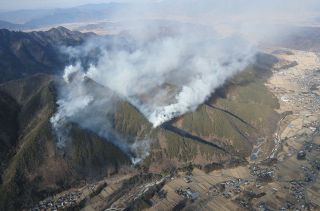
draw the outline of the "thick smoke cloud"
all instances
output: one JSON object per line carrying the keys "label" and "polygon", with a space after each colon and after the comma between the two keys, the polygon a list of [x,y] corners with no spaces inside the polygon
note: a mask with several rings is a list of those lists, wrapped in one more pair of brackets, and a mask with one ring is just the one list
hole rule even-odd
{"label": "thick smoke cloud", "polygon": [[[237,17],[240,13],[236,8],[224,5],[220,2],[216,4],[203,1],[195,10],[189,6],[182,5],[179,0],[172,3],[162,2],[160,9],[150,8],[146,6],[141,8],[133,7],[131,11],[140,12],[145,15],[150,15],[151,10],[155,14],[173,14],[176,10],[179,16],[187,14],[188,24],[175,21],[151,21],[139,20],[134,22],[135,26],[127,26],[132,30],[124,32],[119,35],[90,39],[83,46],[72,48],[64,48],[63,50],[75,63],[65,68],[64,79],[67,83],[61,88],[58,103],[58,110],[51,120],[59,140],[58,144],[62,146],[67,140],[67,132],[64,126],[69,122],[74,122],[87,129],[93,131],[112,142],[133,158],[134,163],[147,156],[150,140],[139,140],[131,139],[114,131],[110,117],[115,111],[117,103],[121,100],[128,101],[133,105],[156,127],[174,118],[195,110],[219,87],[223,85],[227,80],[253,62],[257,52],[256,45],[261,37],[266,38],[266,34],[277,34],[273,31],[268,33],[266,29],[276,29],[272,27],[267,27],[258,32],[254,31],[255,21],[249,22]],[[209,11],[215,11],[220,14],[219,21],[225,17],[225,22],[232,30],[227,33],[212,26],[213,21]],[[95,83],[102,85],[105,89],[95,89],[87,84],[91,80]],[[265,9],[258,6],[254,12],[245,15],[252,17]],[[162,12],[161,8],[171,8],[168,13]],[[193,14],[195,19],[189,21]],[[196,22],[204,19],[208,21]],[[245,28],[248,33],[243,33]],[[219,12],[215,8],[220,8]],[[254,42],[250,39],[254,37]]]}
{"label": "thick smoke cloud", "polygon": [[[197,31],[191,30],[195,25],[169,27],[165,25],[150,32],[144,28],[137,31],[125,33],[117,37],[109,37],[89,40],[85,45],[77,48],[65,48],[65,52],[78,63],[66,67],[63,76],[66,84],[60,88],[57,113],[50,119],[58,138],[58,146],[63,147],[68,141],[68,122],[74,122],[84,128],[92,131],[112,142],[119,147],[131,157],[133,162],[138,162],[148,155],[151,140],[141,140],[125,137],[125,134],[119,134],[113,129],[111,116],[115,111],[118,102],[122,100],[130,102],[156,127],[174,118],[195,110],[202,103],[220,86],[229,78],[246,67],[254,59],[255,49],[249,42],[239,36],[223,37],[213,31],[200,27]],[[93,54],[87,65],[80,62],[85,58],[89,58]],[[101,89],[94,88],[90,83],[102,85]]]}
{"label": "thick smoke cloud", "polygon": [[[214,90],[223,84],[225,80],[242,70],[253,60],[255,51],[247,41],[237,37],[221,38],[218,34],[196,32],[188,30],[184,30],[178,32],[173,35],[162,35],[159,37],[149,37],[145,40],[134,40],[128,49],[124,48],[106,51],[100,56],[96,65],[91,65],[86,74],[88,77],[109,88],[136,106],[155,127],[187,112],[193,111],[211,95]],[[142,96],[148,96],[145,101]]]}
{"label": "thick smoke cloud", "polygon": [[[238,36],[223,37],[212,31],[208,31],[201,27],[195,32],[196,25],[185,25],[181,27],[175,25],[174,30],[166,25],[151,32],[145,30],[123,35],[120,39],[91,40],[84,46],[78,49],[66,49],[70,54],[76,57],[85,52],[91,52],[98,48],[100,53],[95,63],[90,65],[85,74],[89,78],[111,90],[125,100],[136,106],[156,128],[163,123],[188,112],[193,111],[202,103],[220,86],[229,78],[246,67],[254,59],[255,49],[250,43],[243,38]],[[68,73],[80,68],[71,66],[66,68],[65,72]]]}

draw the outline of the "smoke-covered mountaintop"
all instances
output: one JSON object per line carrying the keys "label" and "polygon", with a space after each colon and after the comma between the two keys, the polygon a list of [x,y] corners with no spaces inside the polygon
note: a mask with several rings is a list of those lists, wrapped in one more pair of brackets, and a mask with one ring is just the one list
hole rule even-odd
{"label": "smoke-covered mountaintop", "polygon": [[[65,69],[64,79],[68,84],[59,90],[58,110],[51,120],[59,141],[58,145],[63,146],[68,138],[68,131],[64,131],[65,125],[70,121],[75,122],[81,126],[95,132],[112,141],[135,160],[140,160],[148,156],[148,146],[152,140],[141,140],[137,139],[133,142],[128,140],[120,134],[113,130],[111,117],[115,111],[116,107],[120,100],[129,102],[137,108],[149,121],[155,128],[175,118],[196,110],[198,106],[205,102],[217,88],[223,85],[226,80],[246,68],[249,64],[254,62],[255,51],[251,44],[240,37],[234,36],[226,38],[210,30],[200,30],[196,32],[188,27],[175,28],[155,26],[153,30],[142,28],[137,31],[130,31],[118,37],[94,39],[89,40],[82,46],[65,48],[64,52],[69,55],[76,64],[69,66]],[[86,77],[102,85],[110,90],[110,94],[100,90],[88,89],[86,85]],[[83,63],[83,58],[87,58],[95,52],[93,59]],[[117,95],[116,99],[110,95]]]}
{"label": "smoke-covered mountaintop", "polygon": [[[58,103],[59,107],[57,112],[51,120],[60,141],[66,139],[67,134],[60,131],[68,121],[74,121],[93,131],[103,131],[101,135],[108,138],[113,137],[126,153],[133,153],[135,145],[122,138],[112,130],[110,120],[104,118],[104,123],[97,124],[100,115],[99,111],[110,110],[111,114],[116,101],[111,97],[105,96],[95,99],[95,90],[86,90],[83,82],[88,78],[107,88],[120,99],[134,105],[147,119],[156,128],[169,121],[194,111],[202,104],[207,101],[210,96],[229,79],[255,62],[258,45],[262,42],[272,41],[281,34],[274,20],[303,20],[301,15],[310,10],[311,2],[300,8],[295,1],[285,7],[285,2],[275,4],[258,2],[251,4],[247,2],[228,3],[202,1],[191,7],[179,1],[172,2],[163,1],[156,3],[145,4],[141,3],[131,3],[127,5],[126,9],[114,10],[112,16],[121,20],[133,18],[140,14],[140,19],[135,19],[135,26],[118,35],[89,39],[82,46],[62,48],[63,52],[71,58],[72,64],[65,69],[65,79],[70,84],[60,90]],[[181,24],[173,22],[146,21],[151,15],[158,18],[166,17],[181,21],[181,16],[186,18],[188,24]],[[227,32],[221,29],[221,24],[232,30]],[[275,16],[265,17],[271,10]],[[300,14],[291,14],[299,9]],[[74,75],[73,79],[69,81],[69,77]],[[99,125],[105,125],[102,130]],[[255,11],[250,10],[254,5]]]}

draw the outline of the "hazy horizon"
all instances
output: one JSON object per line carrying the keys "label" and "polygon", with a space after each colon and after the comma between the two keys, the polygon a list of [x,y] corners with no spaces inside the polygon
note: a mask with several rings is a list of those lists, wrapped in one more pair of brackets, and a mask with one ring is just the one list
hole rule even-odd
{"label": "hazy horizon", "polygon": [[64,8],[74,7],[89,4],[95,4],[106,3],[117,2],[115,3],[123,2],[127,2],[130,0],[71,0],[67,1],[63,0],[50,1],[46,0],[27,0],[22,2],[21,0],[14,0],[10,1],[0,0],[0,12],[12,11],[19,10],[47,9]]}
{"label": "hazy horizon", "polygon": [[[10,1],[0,0],[0,12],[14,11],[19,10],[47,9],[51,9],[66,8],[75,7],[84,5],[91,4],[112,3],[110,2],[119,3],[128,3],[149,2],[165,2],[166,4],[171,1],[161,0],[68,0],[70,1],[62,0],[51,1],[47,0],[27,0],[22,2],[21,0],[12,0]],[[296,7],[296,8],[300,7],[305,8],[306,5],[311,4],[315,10],[320,7],[320,2],[313,0],[300,1],[294,0],[290,1],[286,0],[282,1],[271,1],[259,0],[254,2],[246,1],[242,1],[234,2],[235,5],[239,6],[243,4],[247,6],[251,4],[254,6],[260,5],[264,5],[264,4],[268,6],[273,5],[276,7],[285,5],[289,7]],[[219,0],[215,0],[211,1],[203,0],[204,1],[199,0],[194,4],[195,8],[196,8],[203,3],[207,4],[209,2],[212,4],[219,4],[224,1],[219,2]],[[184,1],[180,0],[181,1],[177,1],[180,5]],[[241,10],[241,7],[238,9]]]}

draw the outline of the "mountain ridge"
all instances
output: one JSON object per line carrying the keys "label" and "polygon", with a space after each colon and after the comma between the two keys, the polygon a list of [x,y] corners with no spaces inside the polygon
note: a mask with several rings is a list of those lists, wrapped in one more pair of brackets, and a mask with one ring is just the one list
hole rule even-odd
{"label": "mountain ridge", "polygon": [[61,73],[68,61],[67,57],[62,55],[59,48],[61,46],[73,46],[82,44],[87,38],[95,35],[92,33],[86,33],[74,32],[62,27],[54,28],[45,32],[29,32],[31,33],[10,31],[6,29],[0,29],[0,72],[1,76],[0,83],[13,79],[20,78],[40,72],[52,74],[56,74]]}

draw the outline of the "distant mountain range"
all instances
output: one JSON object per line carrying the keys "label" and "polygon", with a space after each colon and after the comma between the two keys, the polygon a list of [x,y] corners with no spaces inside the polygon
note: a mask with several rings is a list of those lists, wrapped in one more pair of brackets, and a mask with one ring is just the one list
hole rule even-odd
{"label": "distant mountain range", "polygon": [[[71,23],[108,20],[113,19],[117,19],[118,21],[124,18],[129,19],[133,17],[140,19],[144,17],[144,15],[152,17],[156,17],[165,11],[167,15],[174,14],[184,16],[201,14],[202,15],[212,12],[208,10],[207,4],[212,5],[212,1],[207,1],[197,2],[197,7],[192,7],[186,6],[194,3],[194,0],[177,0],[173,2],[168,0],[165,1],[146,3],[115,2],[96,4],[89,4],[75,7],[50,9],[42,9],[24,10],[0,12],[0,20],[14,24],[20,24],[18,25],[11,25],[12,29],[18,30],[27,29],[32,29],[51,26],[55,26],[64,23]],[[218,4],[214,10],[215,14],[220,14],[224,5]],[[249,4],[244,0],[240,0],[236,2],[232,1],[230,3],[238,5]],[[7,24],[0,24],[0,28],[6,28]],[[231,12],[231,8],[228,8],[228,12]]]}
{"label": "distant mountain range", "polygon": [[300,50],[307,51],[313,51],[318,52],[320,49],[320,27],[306,27],[288,26],[284,26],[284,31],[286,31],[283,36],[276,41],[275,44],[282,47]]}
{"label": "distant mountain range", "polygon": [[115,14],[126,8],[127,4],[119,3],[110,3],[106,4],[98,4],[86,5],[77,7],[60,9],[34,10],[24,10],[5,12],[0,12],[0,28],[3,28],[19,30],[27,29],[60,24],[65,23],[71,23],[85,21],[93,21],[107,19],[111,17]]}
{"label": "distant mountain range", "polygon": [[24,28],[23,25],[19,24],[14,24],[10,22],[5,21],[1,21],[0,19],[0,28],[7,29],[22,29]]}

